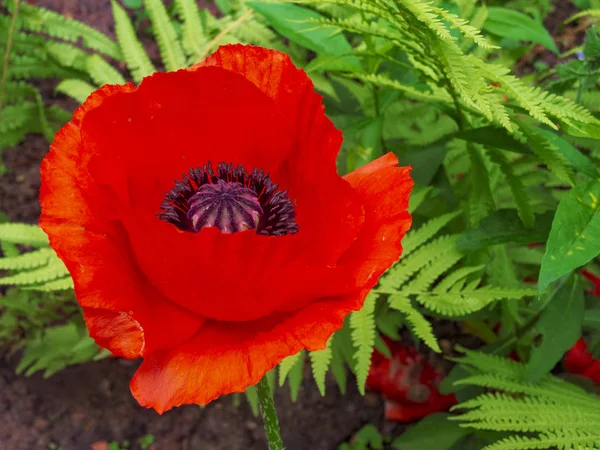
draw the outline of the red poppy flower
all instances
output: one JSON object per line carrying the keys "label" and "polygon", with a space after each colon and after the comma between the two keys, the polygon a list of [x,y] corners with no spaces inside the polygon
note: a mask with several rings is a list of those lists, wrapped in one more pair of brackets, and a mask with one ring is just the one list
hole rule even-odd
{"label": "red poppy flower", "polygon": [[343,137],[325,116],[322,101],[305,73],[294,66],[286,55],[262,48],[238,45],[222,47],[199,66],[172,73],[156,73],[139,85],[106,86],[92,94],[57,135],[42,166],[41,225],[71,274],[90,334],[101,345],[126,358],[145,358],[130,384],[139,403],[162,412],[180,404],[205,404],[222,394],[244,391],[284,358],[303,349],[320,350],[348,313],[359,308],[381,274],[401,256],[401,239],[409,227],[408,198],[412,185],[408,168],[397,168],[397,158],[390,153],[342,178],[336,173],[336,157]]}
{"label": "red poppy flower", "polygon": [[367,388],[381,393],[385,399],[385,416],[387,420],[402,422],[410,422],[436,412],[445,411],[457,402],[456,398],[453,394],[447,395],[441,394],[438,388],[445,374],[435,369],[416,349],[396,342],[387,342],[393,357],[389,359],[377,352],[373,355],[371,368],[367,380]]}

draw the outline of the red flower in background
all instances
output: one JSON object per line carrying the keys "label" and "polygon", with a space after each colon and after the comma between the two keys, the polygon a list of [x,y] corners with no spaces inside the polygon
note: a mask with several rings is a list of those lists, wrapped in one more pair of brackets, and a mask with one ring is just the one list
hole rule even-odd
{"label": "red flower in background", "polygon": [[222,394],[246,390],[282,359],[303,349],[320,350],[348,313],[361,307],[369,290],[401,254],[401,239],[412,222],[407,209],[412,182],[408,168],[398,168],[396,156],[389,154],[342,178],[337,174],[335,161],[343,137],[325,116],[322,101],[304,72],[294,67],[287,55],[261,48],[237,45],[223,47],[197,67],[172,73],[156,73],[139,85],[106,86],[93,93],[56,137],[42,166],[41,225],[49,235],[51,245],[69,268],[90,334],[97,342],[119,356],[144,359],[130,386],[139,403],[162,412],[180,404],[205,404]]}
{"label": "red flower in background", "polygon": [[392,354],[391,360],[377,352],[373,355],[371,368],[367,380],[367,388],[381,393],[385,399],[385,416],[387,420],[402,422],[411,422],[436,412],[445,411],[457,402],[455,395],[444,395],[439,392],[439,385],[444,377],[443,373],[437,370],[415,349],[396,342],[387,342]]}
{"label": "red flower in background", "polygon": [[583,338],[580,338],[572,348],[567,353],[564,360],[564,365],[569,373],[582,376],[589,379],[600,386],[600,360],[594,359],[592,354],[588,352],[588,348]]}

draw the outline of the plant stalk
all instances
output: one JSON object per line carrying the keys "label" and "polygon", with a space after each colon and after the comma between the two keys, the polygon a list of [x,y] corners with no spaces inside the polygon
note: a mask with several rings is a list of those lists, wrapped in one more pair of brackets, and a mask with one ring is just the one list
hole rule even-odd
{"label": "plant stalk", "polygon": [[0,81],[0,119],[3,111],[3,101],[5,90],[6,84],[8,80],[8,68],[10,60],[10,56],[17,19],[19,12],[20,4],[20,0],[14,0],[14,7],[12,15],[6,43],[4,55],[4,59],[2,71],[2,77]]}
{"label": "plant stalk", "polygon": [[256,387],[258,396],[261,413],[263,418],[264,426],[269,447],[269,450],[284,450],[283,443],[281,437],[279,424],[272,393],[267,377],[265,375],[259,382]]}

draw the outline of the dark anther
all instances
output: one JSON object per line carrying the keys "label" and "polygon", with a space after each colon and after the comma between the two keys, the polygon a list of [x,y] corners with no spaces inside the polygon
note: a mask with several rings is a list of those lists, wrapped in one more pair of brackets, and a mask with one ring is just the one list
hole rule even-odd
{"label": "dark anther", "polygon": [[294,206],[285,191],[278,190],[278,185],[272,183],[270,177],[261,170],[254,169],[250,174],[240,165],[235,167],[231,164],[219,163],[215,171],[210,163],[201,168],[192,169],[180,180],[175,180],[175,187],[166,194],[159,217],[185,231],[198,232],[205,227],[216,226],[224,233],[233,233],[254,228],[258,234],[276,236],[295,233],[299,230],[295,218]]}

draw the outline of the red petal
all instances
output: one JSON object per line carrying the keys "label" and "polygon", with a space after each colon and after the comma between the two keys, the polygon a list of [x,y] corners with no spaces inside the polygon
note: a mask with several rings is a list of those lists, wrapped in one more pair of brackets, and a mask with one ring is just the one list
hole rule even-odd
{"label": "red petal", "polygon": [[147,351],[157,348],[169,348],[183,342],[193,335],[202,323],[202,319],[169,302],[152,289],[136,270],[129,253],[127,240],[121,228],[104,215],[106,204],[98,197],[95,202],[88,201],[81,187],[90,184],[89,177],[78,164],[82,145],[81,141],[80,124],[86,115],[112,96],[122,95],[135,89],[132,85],[121,86],[106,86],[92,94],[84,104],[75,112],[73,120],[57,133],[50,152],[42,163],[42,185],[40,195],[42,210],[40,225],[49,236],[51,245],[67,266],[73,278],[78,301],[84,307],[105,310],[118,314],[124,312],[144,328],[144,344],[139,343],[142,336],[132,337],[129,331],[123,338],[117,334],[122,330],[132,330],[124,322],[95,336],[100,331],[98,314],[88,311],[87,317],[92,334],[99,342],[115,346],[109,349],[116,353],[132,357],[139,353],[142,348]]}
{"label": "red petal", "polygon": [[593,362],[593,356],[588,352],[588,348],[583,338],[580,338],[566,354],[564,360],[564,364],[568,372],[575,374],[580,374]]}
{"label": "red petal", "polygon": [[145,359],[131,381],[131,389],[134,396],[142,406],[151,407],[161,414],[173,407],[185,404],[206,404],[221,395],[236,392],[243,392],[248,386],[256,384],[265,374],[284,358],[298,352],[301,348],[300,344],[284,332],[282,324],[275,324],[263,320],[241,325],[214,322],[206,326],[189,342],[170,352],[156,353]]}
{"label": "red petal", "polygon": [[304,253],[313,252],[307,259],[324,261],[328,264],[335,264],[354,239],[357,231],[362,222],[362,211],[358,200],[350,188],[337,175],[336,160],[342,141],[342,136],[325,114],[321,96],[315,92],[313,84],[304,71],[295,67],[288,55],[266,48],[236,44],[222,46],[199,66],[216,66],[242,75],[273,99],[278,110],[293,127],[288,131],[293,143],[292,150],[278,170],[271,174],[274,181],[287,191],[297,206],[296,212],[301,233],[310,236],[310,242],[304,242],[294,251]]}
{"label": "red petal", "polygon": [[142,353],[144,345],[144,333],[139,323],[129,315],[124,312],[117,313],[113,311],[90,308],[83,308],[83,313],[90,335],[94,337],[95,342],[101,346],[110,349],[111,352],[117,356],[132,359],[136,358]]}
{"label": "red petal", "polygon": [[[96,155],[88,162],[96,182],[111,184],[113,191],[131,200],[113,215],[124,222],[136,259],[145,275],[171,300],[203,316],[221,320],[254,320],[278,311],[294,310],[320,297],[344,294],[356,289],[352,274],[334,267],[354,239],[363,220],[361,203],[352,187],[336,174],[334,158],[322,162],[325,149],[339,133],[324,115],[320,96],[316,95],[306,75],[294,67],[286,56],[262,49],[282,64],[271,68],[269,79],[281,71],[278,88],[264,93],[242,76],[247,74],[215,67],[199,67],[195,71],[155,75],[143,82],[137,93],[111,98],[106,104],[86,116],[83,131],[88,153]],[[242,163],[250,170],[255,167],[271,170],[274,181],[290,191],[289,195],[297,205],[297,219],[301,230],[297,235],[271,238],[249,232],[226,236],[208,229],[197,234],[185,233],[156,219],[159,206],[174,180],[190,168],[204,165],[209,160]],[[277,167],[283,158],[285,167],[293,168],[293,173],[282,173]],[[226,285],[228,302],[217,301],[223,294]],[[199,272],[207,282],[194,284]],[[326,151],[338,152],[339,138],[333,147]],[[99,192],[91,197],[97,198],[108,194]],[[114,203],[122,203],[116,196]],[[116,173],[120,167],[125,173]]]}
{"label": "red petal", "polygon": [[357,265],[357,284],[372,287],[384,271],[388,269],[400,256],[402,251],[401,240],[411,226],[411,217],[407,210],[409,199],[413,184],[410,174],[410,167],[397,167],[398,161],[394,154],[388,153],[380,158],[349,174],[344,177],[361,196],[365,209],[365,221],[356,241],[342,259],[341,264]]}

